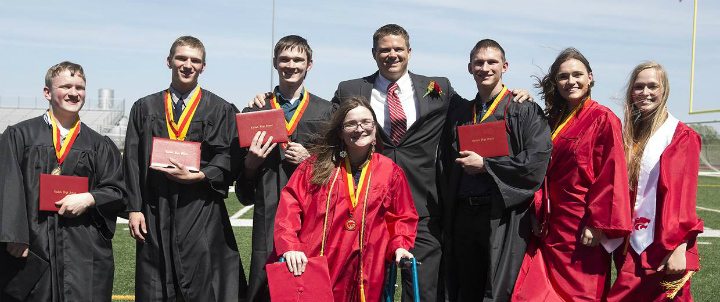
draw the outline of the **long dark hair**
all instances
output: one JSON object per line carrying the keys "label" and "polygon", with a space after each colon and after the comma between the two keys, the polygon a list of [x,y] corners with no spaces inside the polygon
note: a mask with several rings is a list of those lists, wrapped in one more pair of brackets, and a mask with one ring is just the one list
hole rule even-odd
{"label": "long dark hair", "polygon": [[[559,72],[559,68],[561,64],[571,59],[575,59],[581,62],[586,68],[589,74],[593,72],[588,61],[580,51],[571,47],[562,50],[551,66],[547,74],[541,78],[535,77],[538,81],[534,86],[541,89],[541,97],[545,102],[545,113],[551,121],[556,121],[562,118],[564,115],[569,113],[568,106],[568,101],[563,98],[559,93],[557,87],[557,76]],[[590,95],[591,88],[594,84],[594,80],[590,82],[588,90],[588,95]]]}
{"label": "long dark hair", "polygon": [[370,111],[375,122],[376,134],[375,140],[378,148],[382,145],[379,135],[380,130],[377,124],[377,120],[376,115],[369,103],[364,97],[355,96],[342,100],[342,104],[334,113],[319,143],[310,147],[310,153],[318,155],[313,165],[313,169],[311,183],[318,185],[324,184],[328,182],[333,171],[341,162],[340,152],[345,149],[341,136],[343,129],[343,122],[348,112],[358,107],[364,107]]}

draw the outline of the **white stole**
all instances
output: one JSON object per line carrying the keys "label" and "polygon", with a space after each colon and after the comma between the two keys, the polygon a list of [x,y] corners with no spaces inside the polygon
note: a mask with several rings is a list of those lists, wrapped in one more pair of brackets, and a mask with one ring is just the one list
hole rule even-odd
{"label": "white stole", "polygon": [[633,217],[632,221],[633,227],[630,237],[630,243],[633,249],[640,255],[647,247],[653,243],[656,218],[657,186],[660,173],[660,159],[663,152],[671,142],[675,131],[679,121],[673,116],[668,113],[668,117],[661,127],[652,135],[645,146],[640,166]]}

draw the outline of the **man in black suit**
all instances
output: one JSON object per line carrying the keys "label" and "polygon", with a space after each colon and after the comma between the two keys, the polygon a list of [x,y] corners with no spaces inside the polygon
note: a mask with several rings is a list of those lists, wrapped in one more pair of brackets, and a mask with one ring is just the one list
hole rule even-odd
{"label": "man in black suit", "polygon": [[[331,102],[338,103],[352,96],[362,96],[369,100],[377,116],[383,146],[382,153],[397,163],[406,173],[419,217],[417,236],[414,249],[410,252],[423,264],[418,267],[421,301],[435,301],[437,297],[437,288],[441,256],[440,239],[441,232],[440,217],[441,213],[436,182],[436,153],[440,136],[449,106],[454,106],[462,100],[454,91],[448,79],[443,77],[428,77],[407,72],[411,52],[408,33],[400,25],[390,24],[381,27],[374,33],[372,53],[379,71],[367,77],[341,82]],[[391,111],[399,111],[387,102],[390,98],[399,100],[405,119],[404,123],[393,118]],[[411,280],[403,269],[403,301],[410,301]],[[397,93],[388,97],[388,86],[398,86],[392,89]]]}
{"label": "man in black suit", "polygon": [[[411,56],[411,51],[408,32],[398,24],[388,24],[381,27],[374,33],[372,53],[379,71],[367,77],[341,82],[331,102],[339,104],[351,96],[361,96],[368,99],[377,116],[377,122],[381,127],[382,153],[392,159],[405,171],[420,219],[418,225],[417,236],[414,249],[410,252],[423,264],[418,267],[421,301],[435,301],[438,297],[438,284],[441,255],[440,239],[441,233],[441,204],[438,197],[437,180],[437,149],[448,109],[462,103],[463,99],[455,92],[447,78],[441,77],[428,77],[408,72],[408,63]],[[411,280],[407,272],[403,270],[403,301],[411,301]],[[526,91],[512,91],[524,99],[528,95]]]}

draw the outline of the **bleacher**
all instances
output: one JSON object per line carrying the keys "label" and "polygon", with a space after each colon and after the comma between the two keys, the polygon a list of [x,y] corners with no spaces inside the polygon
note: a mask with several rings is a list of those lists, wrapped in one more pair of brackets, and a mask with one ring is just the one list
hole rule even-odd
{"label": "bleacher", "polygon": [[[127,119],[124,112],[124,100],[118,100],[113,108],[107,109],[99,109],[97,100],[90,100],[86,99],[86,103],[80,113],[80,117],[83,123],[98,132],[111,138],[116,145],[122,150],[124,143],[125,132],[127,125]],[[0,133],[3,133],[8,126],[16,124],[22,121],[36,117],[45,113],[47,109],[47,102],[42,103],[34,102],[18,102],[14,104],[7,104],[7,102],[0,102]]]}

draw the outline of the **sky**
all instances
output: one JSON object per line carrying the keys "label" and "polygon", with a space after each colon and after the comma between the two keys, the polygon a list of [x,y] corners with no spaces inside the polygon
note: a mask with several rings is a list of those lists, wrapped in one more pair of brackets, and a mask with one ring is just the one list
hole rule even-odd
{"label": "sky", "polygon": [[[341,0],[294,1],[275,0],[275,20],[273,41],[273,1],[221,0],[193,1],[180,0],[170,1],[51,1],[4,1],[0,6],[0,56],[4,61],[0,69],[0,106],[45,104],[42,93],[45,70],[60,61],[69,60],[83,65],[87,76],[88,102],[96,102],[98,88],[112,88],[116,98],[124,99],[128,112],[134,100],[169,87],[170,73],[165,61],[171,44],[180,35],[194,35],[204,42],[207,52],[207,66],[200,78],[200,85],[242,108],[255,94],[270,90],[276,83],[271,84],[271,51],[276,40],[285,35],[297,34],[307,38],[313,50],[314,65],[306,81],[307,90],[327,99],[331,98],[340,81],[366,76],[378,70],[371,53],[373,31],[387,23],[397,23],[409,31],[411,46],[410,71],[423,75],[448,77],[457,91],[466,98],[473,98],[476,92],[475,84],[467,69],[470,50],[479,39],[490,38],[497,41],[505,48],[510,68],[503,78],[507,87],[528,89],[541,104],[533,76],[542,76],[561,50],[571,46],[580,50],[590,61],[596,82],[592,97],[621,116],[622,97],[629,74],[635,65],[646,60],[656,60],[667,68],[671,84],[670,111],[682,121],[720,120],[720,113],[689,115],[693,0],[594,0],[508,0],[504,1],[454,0],[345,1]],[[720,60],[720,1],[699,1],[694,92],[694,110],[720,109],[720,103],[711,96]]]}

